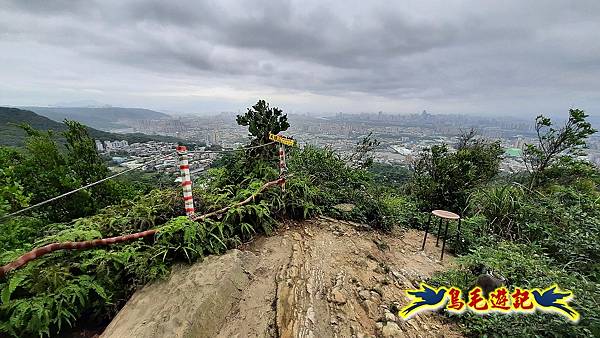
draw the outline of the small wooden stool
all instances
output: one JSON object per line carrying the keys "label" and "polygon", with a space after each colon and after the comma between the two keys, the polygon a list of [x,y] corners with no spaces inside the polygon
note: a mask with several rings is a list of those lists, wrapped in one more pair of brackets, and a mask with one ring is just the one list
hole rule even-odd
{"label": "small wooden stool", "polygon": [[425,233],[422,248],[424,250],[427,237],[429,229],[431,222],[431,216],[433,215],[439,218],[439,222],[436,243],[436,247],[440,246],[439,245],[439,240],[442,226],[442,222],[445,218],[446,222],[441,255],[440,262],[443,258],[446,243],[449,221],[452,220],[458,220],[458,225],[456,235],[456,241],[458,244],[461,224],[461,219],[459,215],[448,211],[442,210],[434,210],[429,214],[428,221],[426,226]]}

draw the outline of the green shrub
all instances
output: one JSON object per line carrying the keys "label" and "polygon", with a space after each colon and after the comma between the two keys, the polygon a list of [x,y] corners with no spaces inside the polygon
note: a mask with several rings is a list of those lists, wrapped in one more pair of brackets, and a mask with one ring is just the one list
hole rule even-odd
{"label": "green shrub", "polygon": [[542,253],[541,248],[531,245],[517,244],[510,242],[499,242],[494,245],[484,246],[465,256],[458,259],[459,268],[437,274],[430,280],[432,284],[439,286],[456,286],[464,290],[470,289],[475,283],[477,276],[471,272],[482,264],[509,279],[510,287],[535,288],[544,288],[556,283],[563,289],[572,291],[575,297],[571,304],[581,315],[581,321],[576,325],[572,324],[562,317],[557,315],[537,313],[526,315],[514,315],[494,314],[482,316],[467,312],[459,316],[451,316],[460,322],[460,326],[468,336],[476,337],[480,336],[497,337],[513,336],[528,337],[590,337],[600,335],[600,309],[599,305],[600,297],[600,284],[590,280],[575,272],[565,272],[550,258]]}
{"label": "green shrub", "polygon": [[398,188],[402,188],[405,183],[409,180],[411,176],[411,172],[406,166],[389,164],[374,162],[367,170],[374,175],[374,179],[378,181],[379,184],[390,187]]}
{"label": "green shrub", "polygon": [[524,198],[524,191],[520,186],[506,185],[493,185],[475,191],[470,197],[469,205],[474,215],[483,215],[488,221],[486,227],[481,229],[485,233],[497,235],[506,239],[516,239],[522,236],[519,219]]}
{"label": "green shrub", "polygon": [[[463,218],[461,222],[461,230],[458,243],[454,240],[449,242],[451,248],[452,247],[456,254],[466,254],[482,246],[491,245],[497,242],[496,237],[488,231],[488,220],[483,216],[480,215],[476,216]],[[456,222],[450,222],[449,233],[455,233],[456,229]]]}
{"label": "green shrub", "polygon": [[[163,238],[172,232],[173,225],[166,223],[165,232],[157,237],[157,246],[152,246],[148,239],[109,247],[82,251],[60,251],[38,258],[0,281],[0,293],[2,297],[0,307],[0,333],[20,337],[50,335],[73,325],[85,315],[86,322],[100,322],[111,316],[128,297],[137,285],[159,277],[168,271],[168,263],[180,259],[188,248],[174,238],[169,246]],[[53,242],[89,240],[146,230],[162,223],[174,216],[175,199],[173,191],[160,192],[156,191],[147,196],[104,209],[100,214],[68,223],[46,224],[35,218],[17,217],[1,225],[9,231],[1,233],[8,240],[2,244],[8,249],[0,254],[0,266],[13,261],[26,251]],[[190,242],[188,233],[181,230],[186,244]],[[211,241],[200,242],[210,249]],[[181,222],[177,217],[170,222]],[[167,255],[158,255],[167,249]],[[190,260],[199,257],[194,255]]]}
{"label": "green shrub", "polygon": [[488,183],[497,175],[503,151],[498,142],[490,142],[480,139],[464,141],[464,145],[460,147],[455,152],[451,152],[448,145],[436,145],[418,155],[413,165],[413,174],[408,184],[408,192],[414,196],[419,202],[419,207],[424,210],[443,209],[461,214],[466,207],[469,194],[476,188]]}
{"label": "green shrub", "polygon": [[378,229],[389,230],[394,226],[399,226],[404,228],[413,227],[420,223],[420,214],[417,209],[415,204],[408,198],[396,195],[390,192],[382,191],[377,191],[374,189],[368,189],[361,197],[350,201],[356,204],[355,208],[348,214],[334,215],[336,216],[367,224]]}
{"label": "green shrub", "polygon": [[529,231],[527,237],[541,246],[545,252],[549,255],[567,271],[576,271],[600,281],[600,200],[597,193],[582,193],[572,187],[553,186],[545,195],[531,201],[527,209],[529,217],[526,226]]}

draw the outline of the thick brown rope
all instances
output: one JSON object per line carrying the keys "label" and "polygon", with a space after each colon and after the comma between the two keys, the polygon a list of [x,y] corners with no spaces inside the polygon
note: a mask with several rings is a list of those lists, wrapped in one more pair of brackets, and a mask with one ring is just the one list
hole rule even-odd
{"label": "thick brown rope", "polygon": [[[280,185],[280,186],[284,184],[286,179],[285,177],[280,177],[279,179],[265,183],[259,190],[244,200],[240,202],[234,204],[212,212],[203,215],[197,216],[193,216],[191,220],[200,220],[202,221],[207,218],[222,214],[228,211],[229,209],[237,207],[242,206],[249,203],[255,199],[257,195],[261,194],[265,190],[269,189],[271,187],[276,185]],[[288,175],[289,177],[293,175]]]}
{"label": "thick brown rope", "polygon": [[[0,279],[8,273],[25,265],[31,261],[49,253],[60,250],[83,250],[100,246],[105,246],[133,240],[154,235],[160,231],[160,229],[153,229],[127,235],[87,241],[75,242],[53,243],[33,250],[21,256],[17,260],[0,267]],[[244,200],[227,207],[199,216],[193,218],[194,221],[198,220],[202,221],[209,217],[212,217],[227,212],[229,209],[247,204],[254,200],[256,196],[275,185],[282,185],[285,181],[285,177],[265,183],[259,190]]]}
{"label": "thick brown rope", "polygon": [[109,245],[119,243],[153,235],[159,231],[157,230],[148,230],[141,232],[127,235],[95,240],[76,242],[52,243],[39,248],[37,248],[21,256],[16,260],[10,263],[0,267],[0,279],[9,272],[23,266],[29,262],[52,252],[60,250],[83,250],[95,247]]}

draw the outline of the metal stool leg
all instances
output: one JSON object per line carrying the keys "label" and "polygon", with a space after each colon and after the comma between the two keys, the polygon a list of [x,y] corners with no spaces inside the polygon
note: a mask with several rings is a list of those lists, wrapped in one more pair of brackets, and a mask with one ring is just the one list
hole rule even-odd
{"label": "metal stool leg", "polygon": [[430,226],[431,218],[432,214],[430,213],[429,212],[428,220],[426,226],[425,233],[423,241],[422,248],[421,250],[424,250],[427,237],[429,228]]}
{"label": "metal stool leg", "polygon": [[444,234],[442,249],[440,261],[444,260],[443,259],[446,242],[447,238],[447,234],[448,230],[449,222],[447,219],[446,222]]}
{"label": "metal stool leg", "polygon": [[436,234],[437,237],[436,242],[436,247],[439,247],[439,239],[441,234],[442,224],[442,218],[439,218],[438,230]]}
{"label": "metal stool leg", "polygon": [[456,236],[456,242],[458,246],[460,233],[461,227],[461,218],[459,218],[458,223],[457,231]]}

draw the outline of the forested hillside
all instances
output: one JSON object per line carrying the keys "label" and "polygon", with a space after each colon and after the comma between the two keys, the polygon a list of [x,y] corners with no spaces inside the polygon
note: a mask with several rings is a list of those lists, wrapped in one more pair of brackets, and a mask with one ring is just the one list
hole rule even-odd
{"label": "forested hillside", "polygon": [[[431,209],[445,209],[460,214],[464,223],[458,241],[449,241],[450,250],[460,256],[454,269],[437,274],[427,282],[442,286],[471,287],[483,266],[509,279],[510,287],[543,288],[555,283],[575,294],[572,305],[582,316],[576,325],[555,314],[540,313],[519,315],[490,314],[485,316],[440,314],[459,324],[466,336],[592,337],[600,335],[600,170],[589,163],[577,159],[594,131],[583,111],[571,109],[568,122],[558,127],[542,115],[534,121],[540,142],[524,147],[529,172],[499,177],[499,164],[503,152],[498,143],[466,133],[452,151],[442,143],[424,151],[415,160],[410,172],[374,166],[369,156],[377,142],[369,137],[359,142],[354,156],[344,158],[332,150],[312,146],[288,148],[286,190],[274,185],[264,190],[265,183],[280,180],[278,148],[270,143],[268,132],[285,132],[289,126],[285,113],[261,101],[238,117],[238,123],[248,127],[252,145],[263,147],[223,155],[218,164],[194,182],[194,201],[198,214],[210,214],[194,221],[185,216],[180,188],[155,189],[148,193],[131,187],[129,182],[109,181],[25,214],[0,220],[0,266],[12,262],[29,250],[54,242],[90,240],[154,230],[152,236],[106,247],[77,251],[59,251],[41,257],[1,278],[0,333],[13,337],[54,336],[72,327],[105,326],[139,286],[167,275],[172,265],[179,262],[192,263],[210,254],[220,254],[259,235],[269,235],[285,220],[300,220],[322,215],[364,223],[374,232],[388,232],[395,227],[423,229]],[[108,175],[84,126],[70,122],[64,132],[66,149],[59,148],[55,140],[45,132],[26,127],[27,138],[22,151],[0,146],[0,217]]]}
{"label": "forested hillside", "polygon": [[[36,129],[43,130],[52,130],[58,133],[66,131],[69,128],[63,123],[57,122],[28,110],[6,107],[0,107],[0,145],[17,146],[24,146],[27,134],[23,129],[18,127],[19,124],[25,123]],[[139,142],[146,142],[152,140],[178,143],[176,142],[182,141],[173,137],[154,135],[148,135],[139,133],[121,134],[110,133],[87,127],[88,133],[93,139],[110,140],[126,140],[130,143]],[[74,119],[83,123],[83,121]]]}
{"label": "forested hillside", "polygon": [[126,126],[121,121],[167,119],[171,117],[163,113],[147,109],[137,108],[107,107],[33,107],[23,107],[21,108],[29,110],[58,122],[60,122],[66,119],[78,121],[86,125],[97,129],[106,130],[125,128]]}

